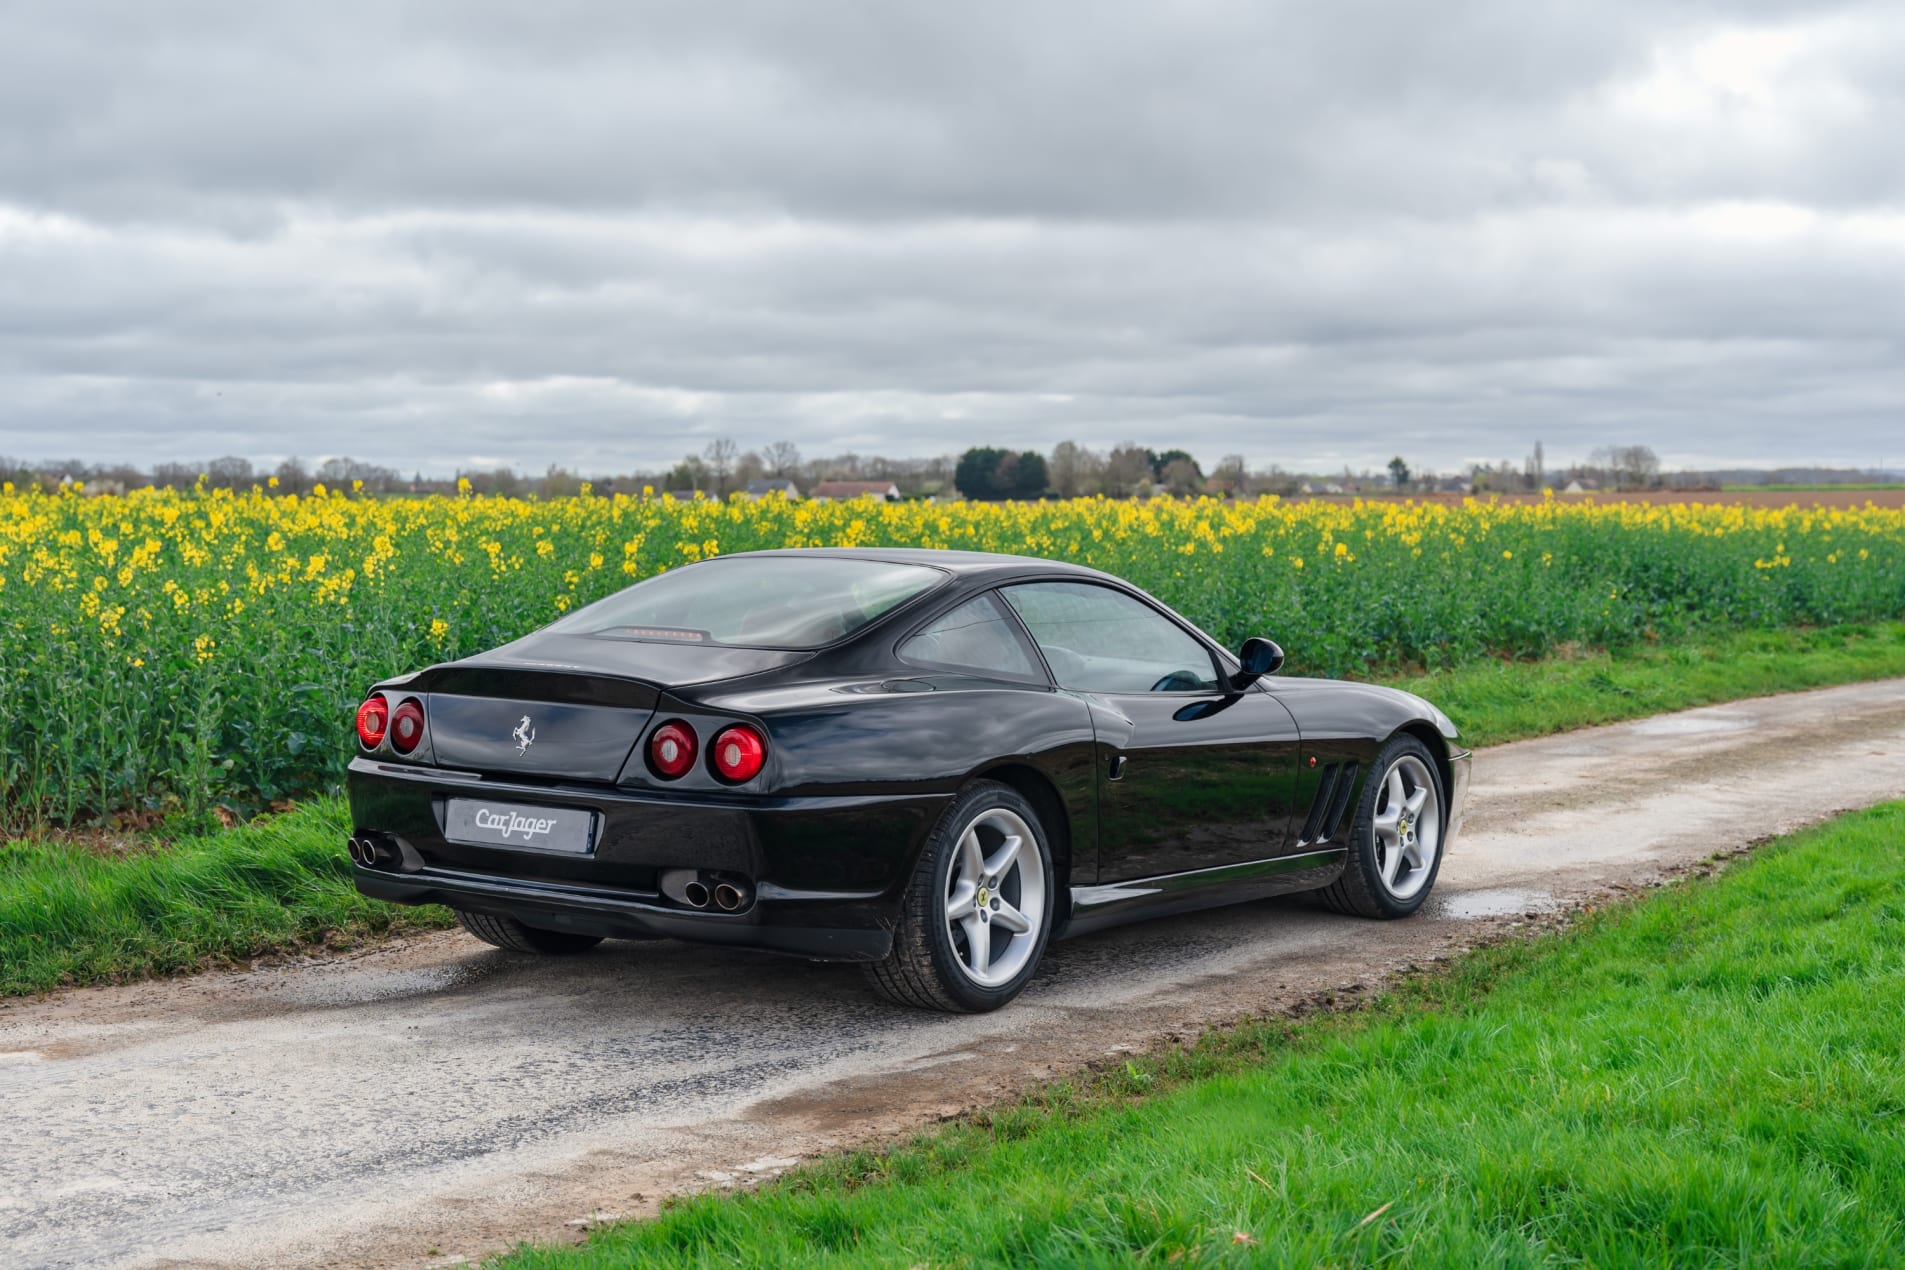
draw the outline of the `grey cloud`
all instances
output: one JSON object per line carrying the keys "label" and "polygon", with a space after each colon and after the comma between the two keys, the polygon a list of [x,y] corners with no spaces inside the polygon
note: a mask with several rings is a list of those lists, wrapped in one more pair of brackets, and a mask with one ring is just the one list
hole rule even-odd
{"label": "grey cloud", "polygon": [[316,450],[438,470],[480,455],[618,469],[664,462],[714,436],[893,452],[1136,438],[1299,466],[1376,465],[1398,450],[1429,466],[1638,440],[1688,462],[1878,461],[1905,399],[1898,344],[1905,308],[1900,19],[1885,6],[1451,3],[1447,5],[508,5],[467,2],[400,6],[74,5],[13,10],[0,71],[0,452],[139,459]]}

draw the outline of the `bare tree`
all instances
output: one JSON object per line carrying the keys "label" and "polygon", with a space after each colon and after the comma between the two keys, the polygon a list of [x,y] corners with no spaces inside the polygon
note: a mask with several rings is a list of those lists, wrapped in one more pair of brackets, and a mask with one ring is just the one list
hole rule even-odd
{"label": "bare tree", "polygon": [[154,466],[152,475],[154,485],[161,488],[188,490],[194,487],[200,474],[200,469],[193,465],[177,463],[162,463]]}
{"label": "bare tree", "polygon": [[1249,478],[1247,462],[1242,455],[1232,454],[1221,457],[1212,474],[1212,478],[1228,497],[1237,498],[1245,496],[1248,492]]}
{"label": "bare tree", "polygon": [[1633,445],[1620,448],[1617,453],[1617,469],[1621,475],[1623,485],[1630,485],[1635,488],[1644,488],[1652,483],[1659,470],[1659,461],[1654,451],[1646,445]]}
{"label": "bare tree", "polygon": [[730,438],[719,438],[709,443],[703,452],[710,493],[717,498],[725,497],[729,490],[729,478],[738,454],[738,447]]}
{"label": "bare tree", "polygon": [[1046,467],[1051,490],[1061,498],[1081,497],[1099,492],[1102,488],[1103,457],[1069,440],[1060,443],[1055,447]]}
{"label": "bare tree", "polygon": [[1600,471],[1603,479],[1612,483],[1618,488],[1640,488],[1650,484],[1659,469],[1658,458],[1650,447],[1642,445],[1597,447],[1589,456],[1589,467]]}
{"label": "bare tree", "polygon": [[761,455],[768,474],[777,479],[794,479],[800,471],[802,459],[798,447],[792,442],[783,440],[775,442],[765,447]]}
{"label": "bare tree", "polygon": [[1203,492],[1204,481],[1196,463],[1188,458],[1175,458],[1165,465],[1160,475],[1160,482],[1166,491],[1175,496],[1188,496]]}
{"label": "bare tree", "polygon": [[278,464],[273,474],[279,483],[279,490],[284,493],[303,493],[308,489],[310,480],[309,473],[301,459],[296,456],[290,456]]}
{"label": "bare tree", "polygon": [[210,485],[216,488],[234,489],[251,483],[253,476],[252,464],[246,458],[228,455],[212,460],[205,469]]}
{"label": "bare tree", "polygon": [[1253,483],[1258,492],[1286,498],[1293,496],[1299,492],[1303,482],[1298,474],[1286,471],[1279,465],[1273,463],[1268,470],[1255,475]]}
{"label": "bare tree", "polygon": [[579,495],[582,481],[576,474],[557,464],[552,463],[548,467],[539,484],[539,492],[543,498],[572,497]]}
{"label": "bare tree", "polygon": [[1116,496],[1126,496],[1149,493],[1152,487],[1153,475],[1150,451],[1133,443],[1127,442],[1113,449],[1106,460],[1104,479],[1107,493]]}
{"label": "bare tree", "polygon": [[735,488],[740,489],[745,488],[750,482],[763,478],[767,473],[766,461],[760,453],[751,450],[742,454],[736,464],[734,475]]}

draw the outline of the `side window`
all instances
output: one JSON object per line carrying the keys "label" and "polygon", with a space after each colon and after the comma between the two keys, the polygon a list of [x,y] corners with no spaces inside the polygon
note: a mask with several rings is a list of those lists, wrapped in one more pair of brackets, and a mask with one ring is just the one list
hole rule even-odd
{"label": "side window", "polygon": [[1045,682],[1045,677],[1022,642],[1009,616],[989,593],[961,605],[936,620],[902,644],[897,651],[904,660],[929,666],[952,668],[1014,679]]}
{"label": "side window", "polygon": [[1081,583],[1030,583],[1001,589],[1031,632],[1058,683],[1067,690],[1124,693],[1213,691],[1218,687],[1213,659],[1201,643],[1148,605],[1111,588]]}

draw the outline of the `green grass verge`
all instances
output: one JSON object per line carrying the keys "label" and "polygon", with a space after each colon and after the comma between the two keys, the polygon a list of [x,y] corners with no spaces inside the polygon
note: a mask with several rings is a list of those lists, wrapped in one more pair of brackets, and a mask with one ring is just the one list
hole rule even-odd
{"label": "green grass verge", "polygon": [[859,1153],[813,1167],[755,1193],[685,1200],[651,1221],[602,1229],[580,1248],[522,1248],[499,1264],[509,1270],[644,1266],[943,1265],[1639,1266],[1897,1265],[1905,1240],[1905,1046],[1899,1023],[1905,992],[1905,803],[1894,803],[1795,837],[1710,881],[1685,884],[1638,904],[1592,914],[1567,933],[1471,954],[1446,971],[1412,979],[1358,1014],[1243,1026],[1189,1050],[1135,1061],[884,1153]]}
{"label": "green grass verge", "polygon": [[[319,798],[291,813],[176,842],[127,858],[110,858],[60,840],[13,842],[0,847],[0,995],[16,995],[64,986],[176,972],[325,940],[349,942],[393,929],[447,924],[440,909],[401,909],[362,899],[354,891],[341,845],[348,832],[347,811],[337,798]],[[1807,631],[1752,632],[1628,650],[1530,662],[1493,663],[1389,682],[1434,700],[1458,722],[1468,743],[1482,745],[1740,697],[1905,674],[1905,623],[1875,623]]]}
{"label": "green grass verge", "polygon": [[0,846],[0,995],[18,995],[70,984],[119,980],[196,969],[211,963],[286,951],[318,942],[345,943],[404,927],[445,924],[441,910],[401,908],[362,898],[354,889],[342,844],[350,829],[342,800],[328,799],[279,815],[117,859],[63,841],[16,841]]}
{"label": "green grass verge", "polygon": [[1597,652],[1525,662],[1491,662],[1428,674],[1383,680],[1433,701],[1454,719],[1469,745],[1487,745],[1731,700],[1905,675],[1905,622],[1881,622],[1821,628],[1742,632],[1682,639],[1669,644],[1641,645],[1613,654]]}

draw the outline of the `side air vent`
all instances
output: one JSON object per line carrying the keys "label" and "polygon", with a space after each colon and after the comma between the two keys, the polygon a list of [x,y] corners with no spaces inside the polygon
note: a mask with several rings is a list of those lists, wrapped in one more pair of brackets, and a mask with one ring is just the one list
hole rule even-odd
{"label": "side air vent", "polygon": [[1328,841],[1337,838],[1356,787],[1356,778],[1360,769],[1358,764],[1349,763],[1341,765],[1323,824],[1323,832],[1320,841]]}
{"label": "side air vent", "polygon": [[1332,763],[1323,767],[1310,810],[1302,829],[1299,846],[1307,846],[1330,840],[1339,830],[1354,791],[1359,765],[1352,763]]}

